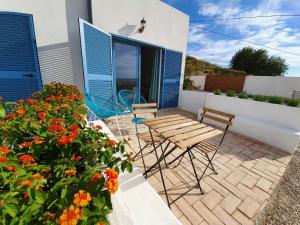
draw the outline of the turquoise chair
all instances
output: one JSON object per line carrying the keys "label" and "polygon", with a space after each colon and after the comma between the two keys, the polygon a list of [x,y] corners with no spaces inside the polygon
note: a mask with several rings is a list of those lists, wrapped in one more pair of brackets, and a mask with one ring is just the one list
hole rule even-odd
{"label": "turquoise chair", "polygon": [[[121,90],[118,94],[118,98],[120,103],[124,105],[128,110],[128,111],[132,112],[133,111],[132,104],[138,104],[147,103],[146,99],[141,95],[131,90]],[[142,124],[145,118],[137,117],[135,116],[132,120],[133,123],[136,124]]]}
{"label": "turquoise chair", "polygon": [[102,119],[106,119],[110,117],[114,117],[115,120],[121,137],[123,137],[120,129],[118,119],[117,117],[119,116],[128,114],[128,110],[125,107],[118,103],[114,101],[110,98],[106,99],[99,96],[87,93],[83,93],[84,95],[84,99],[86,107],[87,107],[92,114],[91,116],[92,116],[96,117],[92,119],[96,120],[97,118]]}

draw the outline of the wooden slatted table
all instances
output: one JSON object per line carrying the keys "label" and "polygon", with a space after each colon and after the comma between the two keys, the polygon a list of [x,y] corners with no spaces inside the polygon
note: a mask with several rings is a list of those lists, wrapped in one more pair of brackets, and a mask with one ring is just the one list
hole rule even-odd
{"label": "wooden slatted table", "polygon": [[[177,148],[182,149],[182,153],[169,163],[167,164],[171,164],[188,153],[189,155],[194,172],[201,193],[203,193],[200,184],[193,162],[190,151],[192,148],[200,143],[205,143],[205,141],[209,139],[217,136],[224,133],[223,131],[211,126],[202,123],[196,120],[184,116],[182,115],[177,114],[173,115],[165,116],[144,120],[144,124],[148,126],[150,134],[153,135],[153,131],[157,134],[161,135],[165,139],[170,142],[169,143],[166,148],[167,148],[171,142],[174,146],[170,150],[166,151],[167,149],[163,150],[165,151],[157,161],[157,162],[144,172],[146,175],[158,165],[160,170],[160,162],[163,160]],[[164,187],[168,203],[169,206],[178,199],[176,199],[169,203],[167,192],[164,185]],[[153,143],[154,150],[156,148],[155,143]]]}

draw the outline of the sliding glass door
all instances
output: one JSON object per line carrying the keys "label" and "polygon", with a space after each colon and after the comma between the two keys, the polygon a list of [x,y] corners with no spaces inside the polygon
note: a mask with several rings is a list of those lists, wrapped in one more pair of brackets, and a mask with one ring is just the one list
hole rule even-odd
{"label": "sliding glass door", "polygon": [[140,68],[139,63],[140,53],[140,49],[138,46],[132,45],[127,44],[119,42],[115,42],[114,45],[115,72],[116,78],[116,87],[117,93],[122,90],[126,89],[127,90],[131,90],[136,92],[139,93],[139,77],[140,71],[139,73]]}

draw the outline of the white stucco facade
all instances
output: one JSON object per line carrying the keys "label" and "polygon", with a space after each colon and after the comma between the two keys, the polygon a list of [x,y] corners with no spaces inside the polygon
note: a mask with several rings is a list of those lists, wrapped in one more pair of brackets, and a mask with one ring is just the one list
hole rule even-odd
{"label": "white stucco facade", "polygon": [[[173,50],[179,51],[183,53],[182,68],[182,75],[184,70],[188,30],[188,16],[172,7],[158,0],[2,0],[0,3],[0,11],[26,13],[33,15],[35,31],[42,81],[46,83],[53,81],[58,81],[73,84],[79,86],[83,91],[84,89],[82,62],[78,19],[80,18],[91,23],[105,31],[134,39]],[[140,27],[140,20],[144,17],[147,23],[145,31],[141,33],[136,32],[128,35],[119,30],[127,24],[134,26],[134,32]]]}

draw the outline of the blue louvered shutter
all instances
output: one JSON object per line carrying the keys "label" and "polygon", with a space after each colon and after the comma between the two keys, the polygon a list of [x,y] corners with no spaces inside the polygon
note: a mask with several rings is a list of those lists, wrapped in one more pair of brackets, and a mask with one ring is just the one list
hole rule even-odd
{"label": "blue louvered shutter", "polygon": [[108,101],[113,100],[113,96],[114,91],[113,84],[112,61],[112,44],[111,35],[107,33],[102,31],[91,24],[87,22],[80,19],[80,30],[81,38],[82,56],[84,72],[85,89],[87,93],[91,94],[96,95]]}
{"label": "blue louvered shutter", "polygon": [[15,101],[22,98],[31,97],[31,94],[41,88],[41,80],[38,59],[36,43],[34,31],[32,15],[28,14],[8,12],[0,12],[0,96],[4,96],[4,101]]}
{"label": "blue louvered shutter", "polygon": [[169,108],[178,107],[179,90],[180,82],[181,71],[182,57],[182,53],[169,50],[166,49],[164,52],[163,72],[162,75],[161,90],[160,107],[163,108]]}

